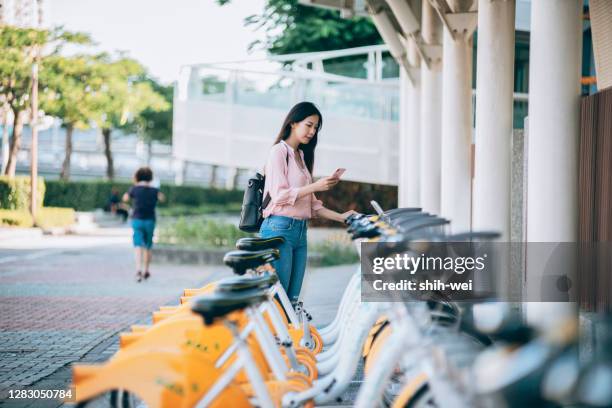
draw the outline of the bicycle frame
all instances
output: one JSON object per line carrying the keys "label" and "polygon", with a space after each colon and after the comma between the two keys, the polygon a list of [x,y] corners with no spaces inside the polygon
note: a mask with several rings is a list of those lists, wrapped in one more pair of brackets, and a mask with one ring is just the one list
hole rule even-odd
{"label": "bicycle frame", "polygon": [[274,405],[261,375],[246,344],[245,339],[237,330],[235,324],[227,322],[226,326],[231,330],[237,346],[236,350],[238,357],[236,361],[225,371],[208,391],[196,406],[196,408],[205,408],[212,404],[214,401],[233,380],[244,367],[247,377],[252,385],[256,397],[261,407],[266,408],[274,408]]}

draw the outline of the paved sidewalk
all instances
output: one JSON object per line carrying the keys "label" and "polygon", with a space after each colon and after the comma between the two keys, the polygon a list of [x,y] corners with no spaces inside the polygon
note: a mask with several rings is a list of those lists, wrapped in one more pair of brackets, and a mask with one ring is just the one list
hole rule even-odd
{"label": "paved sidewalk", "polygon": [[[134,279],[133,252],[127,238],[44,237],[43,241],[30,244],[0,241],[0,395],[5,396],[7,388],[33,386],[40,389],[39,382],[89,355],[89,361],[105,360],[113,353],[99,347],[106,342],[111,345],[117,341],[116,334],[136,322],[145,322],[160,305],[175,303],[185,287],[201,287],[205,281],[230,273],[220,266],[196,267],[189,266],[153,265],[151,280],[138,284]],[[25,402],[10,401],[10,406],[28,406]],[[0,399],[0,406],[9,406],[8,402]],[[50,407],[60,405],[49,400]],[[40,400],[33,406],[41,406]],[[53,387],[60,384],[46,384]]]}
{"label": "paved sidewalk", "polygon": [[[133,254],[128,235],[120,232],[114,236],[71,236],[0,240],[0,407],[56,407],[62,405],[60,401],[2,400],[7,390],[22,387],[41,389],[65,388],[71,381],[70,365],[74,362],[102,362],[111,357],[118,348],[118,333],[135,323],[148,323],[152,311],[165,304],[176,304],[184,288],[201,286],[211,280],[230,275],[230,271],[222,266],[186,266],[154,264],[152,268],[153,278],[149,281],[138,284],[134,279]],[[305,301],[318,326],[328,323],[332,320],[346,283],[355,270],[355,266],[328,267],[308,270],[302,291]],[[352,388],[344,399],[351,402],[356,387]]]}
{"label": "paved sidewalk", "polygon": [[[320,327],[324,326],[332,321],[336,314],[343,293],[351,277],[356,271],[358,265],[341,265],[341,266],[317,268],[307,271],[302,291],[302,295],[308,312],[312,314],[315,326]],[[336,407],[352,407],[363,379],[363,366],[361,363],[351,384],[345,393],[340,397],[340,401],[323,405],[329,408]]]}

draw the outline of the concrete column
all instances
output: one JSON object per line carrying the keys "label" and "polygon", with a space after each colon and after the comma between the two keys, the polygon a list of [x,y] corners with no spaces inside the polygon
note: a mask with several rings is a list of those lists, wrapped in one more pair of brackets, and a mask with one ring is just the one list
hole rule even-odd
{"label": "concrete column", "polygon": [[513,102],[515,30],[515,0],[502,1],[480,0],[478,4],[478,36],[477,55],[475,169],[473,204],[473,226],[475,230],[495,230],[502,234],[502,242],[510,240],[511,141],[513,128]]}
{"label": "concrete column", "polygon": [[[440,196],[441,146],[442,76],[441,63],[435,61],[431,58],[432,50],[428,49],[429,56],[426,64],[423,60],[421,66],[421,120],[420,124],[421,134],[421,158],[420,167],[421,205],[425,211],[437,214],[440,212]],[[435,12],[427,0],[422,1],[422,37],[426,47],[430,46],[441,45],[441,24]]]}
{"label": "concrete column", "polygon": [[[400,150],[399,154],[400,168],[398,191],[399,207],[420,207],[420,103],[421,93],[420,81],[416,76],[411,84],[404,70],[400,70]],[[420,58],[416,49],[416,45],[412,39],[408,41],[408,59],[412,67],[418,68],[420,64]]]}
{"label": "concrete column", "polygon": [[[539,0],[531,2],[531,32],[530,55],[528,159],[527,238],[529,242],[571,242],[577,240],[578,199],[578,173],[581,55],[582,35],[582,22],[581,18],[582,0]],[[534,248],[527,247],[527,290],[532,298],[541,293],[546,256],[533,254]],[[550,308],[556,304],[541,304],[540,313],[530,316],[531,321],[537,321],[540,316],[551,316]]]}
{"label": "concrete column", "polygon": [[471,165],[470,155],[472,136],[472,50],[471,33],[464,34],[455,30],[454,35],[445,27],[443,38],[443,77],[442,106],[441,182],[441,215],[451,220],[451,227],[454,232],[462,232],[470,229],[471,223]]}

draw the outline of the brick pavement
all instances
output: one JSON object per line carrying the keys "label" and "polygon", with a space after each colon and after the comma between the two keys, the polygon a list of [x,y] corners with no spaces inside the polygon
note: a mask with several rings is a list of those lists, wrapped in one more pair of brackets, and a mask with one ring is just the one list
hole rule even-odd
{"label": "brick pavement", "polygon": [[[153,276],[148,282],[138,283],[133,279],[133,253],[129,245],[121,244],[98,247],[76,248],[34,259],[0,264],[0,395],[6,395],[7,388],[24,387],[46,389],[69,383],[70,377],[69,365],[76,361],[104,361],[112,355],[117,345],[117,333],[137,322],[146,322],[152,311],[165,304],[175,303],[185,287],[200,287],[214,275],[218,277],[229,273],[225,268],[218,266],[194,266],[152,265]],[[0,399],[0,406],[40,406],[44,401],[8,401]],[[59,406],[59,401],[46,401],[44,406]]]}
{"label": "brick pavement", "polygon": [[[74,362],[102,362],[108,360],[118,348],[117,333],[128,328],[131,323],[149,323],[150,312],[165,304],[175,304],[184,287],[201,287],[205,282],[230,274],[226,268],[217,266],[191,266],[153,265],[153,280],[138,284],[133,279],[132,250],[125,242],[120,245],[90,246],[86,248],[75,248],[18,263],[0,263],[0,395],[9,387],[27,387],[37,389],[50,389],[65,388],[71,381],[70,364]],[[332,320],[346,282],[354,270],[354,266],[319,268],[309,270],[304,284],[303,295],[318,326]],[[63,404],[56,400],[38,400],[8,401],[0,399],[0,407],[20,408],[24,407],[57,407]],[[350,403],[353,399],[361,378],[359,373],[355,382],[344,398],[344,404]],[[323,280],[330,285],[320,285]]]}

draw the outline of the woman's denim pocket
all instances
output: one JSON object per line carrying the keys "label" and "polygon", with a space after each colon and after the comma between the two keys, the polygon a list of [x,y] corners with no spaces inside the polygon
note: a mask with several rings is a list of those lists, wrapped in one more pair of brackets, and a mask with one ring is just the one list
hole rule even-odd
{"label": "woman's denim pocket", "polygon": [[267,227],[275,231],[282,231],[291,230],[293,223],[293,219],[287,217],[277,216],[272,216],[269,220]]}

